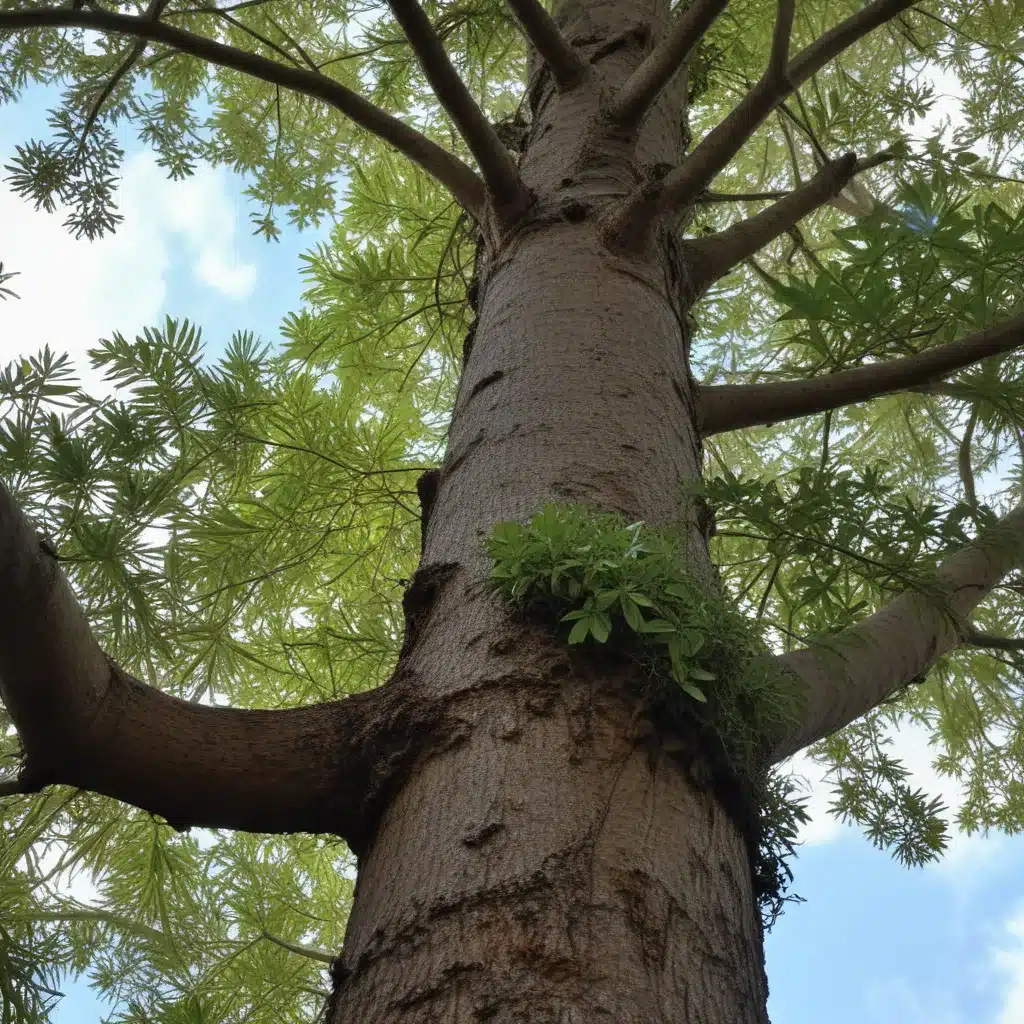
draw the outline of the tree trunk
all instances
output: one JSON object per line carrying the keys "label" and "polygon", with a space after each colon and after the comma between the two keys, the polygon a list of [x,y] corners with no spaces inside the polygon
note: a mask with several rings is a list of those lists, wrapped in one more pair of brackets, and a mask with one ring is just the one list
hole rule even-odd
{"label": "tree trunk", "polygon": [[[533,118],[520,169],[536,198],[532,217],[509,238],[485,244],[481,259],[477,326],[450,429],[449,444],[429,519],[421,568],[407,598],[410,626],[403,662],[423,702],[442,702],[461,724],[400,789],[360,859],[359,880],[329,1019],[336,1024],[506,1022],[557,1024],[688,1022],[735,1024],[766,1021],[762,933],[745,840],[721,803],[661,749],[636,702],[628,664],[568,651],[544,630],[516,622],[479,586],[487,567],[481,543],[497,520],[527,518],[548,500],[577,501],[659,525],[681,519],[680,481],[700,474],[700,446],[687,359],[685,288],[670,231],[662,231],[643,254],[616,255],[602,243],[602,210],[637,187],[648,168],[679,162],[682,152],[682,82],[648,115],[637,146],[604,124],[598,104],[638,63],[668,12],[660,0],[616,0],[563,10],[562,28],[589,56],[601,87],[558,94],[543,76],[531,83]],[[711,574],[704,525],[694,516],[689,548],[694,572]]]}

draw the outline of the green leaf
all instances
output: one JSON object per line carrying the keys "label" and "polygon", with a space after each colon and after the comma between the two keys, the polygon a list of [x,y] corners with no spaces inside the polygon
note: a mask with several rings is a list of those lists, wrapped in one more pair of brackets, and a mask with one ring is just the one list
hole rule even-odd
{"label": "green leaf", "polygon": [[638,606],[627,593],[621,592],[619,596],[621,608],[628,625],[636,632],[644,632],[644,621],[642,615]]}
{"label": "green leaf", "polygon": [[590,615],[586,615],[578,620],[570,632],[568,638],[569,644],[579,644],[585,641],[591,630],[594,620]]}
{"label": "green leaf", "polygon": [[694,699],[702,703],[706,702],[707,698],[701,689],[689,681],[684,679],[680,683],[681,689]]}
{"label": "green leaf", "polygon": [[642,632],[650,634],[659,634],[667,636],[677,633],[677,627],[672,623],[663,619],[651,619],[643,622],[642,628]]}
{"label": "green leaf", "polygon": [[596,640],[602,643],[607,641],[612,629],[612,623],[610,617],[604,611],[599,611],[592,617],[590,628]]}

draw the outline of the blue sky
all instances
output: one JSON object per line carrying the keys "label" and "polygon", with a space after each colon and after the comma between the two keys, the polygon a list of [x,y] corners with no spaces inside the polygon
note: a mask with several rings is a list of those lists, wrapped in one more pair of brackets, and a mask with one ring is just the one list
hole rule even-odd
{"label": "blue sky", "polygon": [[[925,869],[905,870],[851,829],[839,827],[823,813],[828,795],[818,786],[813,795],[814,820],[795,866],[795,891],[807,899],[782,917],[766,944],[773,1024],[1024,1024],[1024,838],[957,839],[945,862]],[[12,282],[22,301],[0,303],[0,363],[46,343],[79,356],[99,338],[116,329],[131,335],[171,314],[196,321],[215,352],[237,329],[251,329],[273,342],[282,315],[297,307],[301,290],[299,254],[315,242],[317,234],[288,232],[273,246],[251,235],[241,181],[226,172],[205,171],[183,185],[166,182],[149,156],[130,145],[123,178],[125,224],[114,238],[93,244],[72,240],[60,226],[60,217],[38,213],[0,186],[0,260],[22,275]],[[14,146],[42,126],[45,97],[38,92],[16,108],[4,108],[0,138],[0,163],[6,162]],[[52,1019],[59,1024],[86,1024],[99,1020],[103,1010],[83,981],[68,980],[66,997]],[[896,741],[921,784],[957,800],[947,781],[934,779],[924,736],[909,732]]]}

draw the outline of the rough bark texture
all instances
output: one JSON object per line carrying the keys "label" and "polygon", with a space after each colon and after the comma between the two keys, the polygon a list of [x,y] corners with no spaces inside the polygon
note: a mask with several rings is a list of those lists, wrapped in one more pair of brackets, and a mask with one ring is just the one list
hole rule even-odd
{"label": "rough bark texture", "polygon": [[[602,242],[602,214],[637,188],[649,167],[677,164],[682,150],[678,91],[655,104],[635,144],[601,117],[602,101],[636,68],[667,20],[667,5],[656,0],[617,1],[565,7],[559,26],[590,60],[601,87],[557,92],[547,73],[536,74],[531,92],[534,116],[520,171],[536,198],[531,216],[509,237],[483,247],[475,336],[452,420],[448,452],[432,497],[421,575],[446,567],[422,609],[405,656],[424,701],[443,704],[449,719],[462,724],[458,741],[425,761],[393,801],[360,865],[360,876],[329,1018],[336,1024],[514,1022],[541,1024],[698,1022],[729,1024],[766,1021],[761,929],[744,838],[721,804],[660,748],[631,694],[629,669],[569,654],[543,630],[512,623],[479,585],[486,568],[481,542],[495,521],[528,517],[547,500],[581,501],[658,524],[680,518],[680,481],[700,473],[679,256],[666,230],[645,253],[612,254]],[[695,523],[690,550],[695,571],[710,574],[704,525]]]}

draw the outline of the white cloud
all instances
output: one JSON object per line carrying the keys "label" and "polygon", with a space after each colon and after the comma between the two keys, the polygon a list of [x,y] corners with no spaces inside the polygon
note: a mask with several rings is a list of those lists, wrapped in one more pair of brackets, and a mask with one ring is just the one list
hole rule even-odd
{"label": "white cloud", "polygon": [[993,950],[991,956],[991,965],[994,970],[1003,980],[1004,988],[999,1015],[996,1019],[996,1024],[1021,1024],[1024,1020],[1024,904],[1021,904],[1006,922],[1004,943]]}
{"label": "white cloud", "polygon": [[864,999],[865,1009],[864,1019],[879,1024],[952,1024],[960,1024],[962,1018],[954,1008],[944,1004],[945,993],[923,993],[916,990],[903,978],[892,977],[874,981],[868,983]]}
{"label": "white cloud", "polygon": [[237,246],[238,196],[228,171],[203,169],[185,182],[170,182],[149,153],[139,153],[125,161],[119,201],[124,218],[116,233],[93,242],[73,238],[62,225],[65,214],[35,211],[27,201],[0,185],[0,256],[7,270],[19,272],[9,284],[21,298],[0,302],[0,364],[20,355],[33,353],[45,344],[59,352],[69,352],[90,388],[98,386],[98,378],[88,370],[86,351],[116,330],[132,336],[146,326],[159,322],[165,311],[168,275],[178,257],[174,243],[183,248],[196,282],[235,300],[247,296],[255,285],[257,268],[241,259]]}

